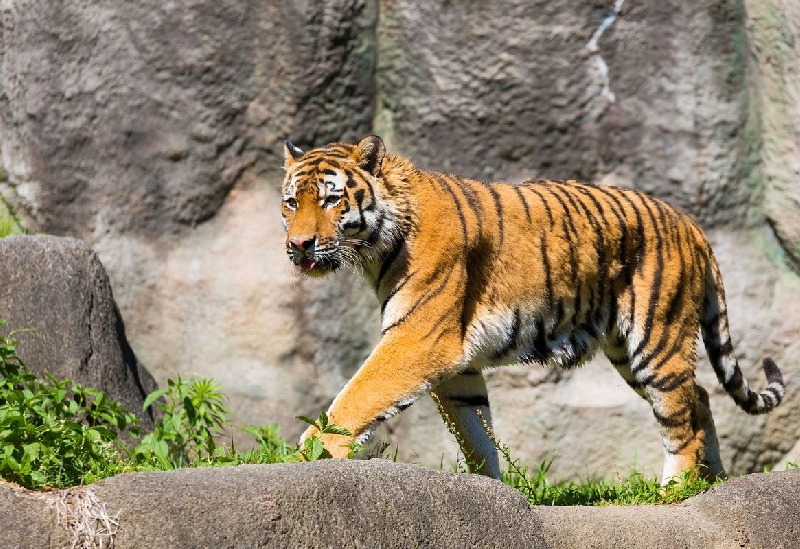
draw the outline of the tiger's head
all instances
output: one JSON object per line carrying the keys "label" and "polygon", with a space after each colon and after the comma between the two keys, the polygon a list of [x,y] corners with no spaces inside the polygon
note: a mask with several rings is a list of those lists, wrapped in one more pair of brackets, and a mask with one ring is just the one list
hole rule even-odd
{"label": "tiger's head", "polygon": [[336,143],[304,152],[287,140],[284,147],[286,172],[282,187],[282,214],[286,237],[286,250],[291,261],[306,275],[319,277],[327,275],[344,265],[357,265],[370,258],[380,247],[381,240],[391,233],[391,217],[381,199],[381,170],[386,151],[383,141],[378,136],[369,136],[356,145]]}

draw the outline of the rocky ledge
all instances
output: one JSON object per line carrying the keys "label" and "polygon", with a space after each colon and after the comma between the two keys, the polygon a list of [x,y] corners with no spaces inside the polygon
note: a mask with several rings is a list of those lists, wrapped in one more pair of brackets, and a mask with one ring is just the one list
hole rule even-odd
{"label": "rocky ledge", "polygon": [[380,460],[337,461],[125,474],[88,486],[48,492],[31,492],[9,484],[0,484],[0,516],[5,517],[0,537],[1,547],[276,547],[339,547],[389,548],[426,547],[579,548],[786,548],[796,547],[800,536],[800,472],[793,471],[738,477],[679,505],[644,507],[531,507],[518,491],[491,479],[470,475],[460,475]]}

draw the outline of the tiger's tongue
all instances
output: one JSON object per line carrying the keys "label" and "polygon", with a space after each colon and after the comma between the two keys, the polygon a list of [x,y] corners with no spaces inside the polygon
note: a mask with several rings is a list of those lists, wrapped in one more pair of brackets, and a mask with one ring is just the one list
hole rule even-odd
{"label": "tiger's tongue", "polygon": [[316,264],[316,260],[309,258],[302,258],[299,264],[301,270],[306,271],[313,269]]}

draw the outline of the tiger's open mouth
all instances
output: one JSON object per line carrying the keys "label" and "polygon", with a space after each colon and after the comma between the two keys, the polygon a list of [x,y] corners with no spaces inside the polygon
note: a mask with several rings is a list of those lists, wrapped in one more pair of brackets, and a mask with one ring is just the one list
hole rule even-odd
{"label": "tiger's open mouth", "polygon": [[294,264],[299,268],[302,274],[314,277],[321,277],[336,271],[339,266],[339,262],[331,258],[316,256],[305,256],[292,259]]}
{"label": "tiger's open mouth", "polygon": [[317,265],[317,261],[313,258],[305,257],[301,259],[296,263],[302,271],[307,272],[313,270]]}

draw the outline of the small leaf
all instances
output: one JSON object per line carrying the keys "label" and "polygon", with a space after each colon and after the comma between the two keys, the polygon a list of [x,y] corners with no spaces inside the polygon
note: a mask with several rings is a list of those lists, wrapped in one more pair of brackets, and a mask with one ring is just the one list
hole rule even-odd
{"label": "small leaf", "polygon": [[325,449],[321,441],[318,438],[314,437],[307,440],[305,446],[305,456],[308,461],[315,461],[321,458],[326,450]]}
{"label": "small leaf", "polygon": [[347,428],[332,424],[328,424],[321,432],[324,434],[332,434],[346,436],[351,436],[352,434]]}
{"label": "small leaf", "polygon": [[317,422],[314,420],[306,416],[298,415],[300,416],[295,416],[295,418],[304,422],[307,423],[312,426],[317,427]]}
{"label": "small leaf", "polygon": [[167,394],[168,390],[164,389],[159,389],[149,394],[146,398],[143,404],[143,410],[145,410],[151,406],[156,400],[162,397]]}

